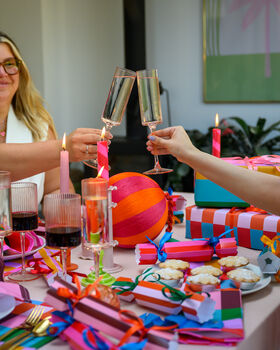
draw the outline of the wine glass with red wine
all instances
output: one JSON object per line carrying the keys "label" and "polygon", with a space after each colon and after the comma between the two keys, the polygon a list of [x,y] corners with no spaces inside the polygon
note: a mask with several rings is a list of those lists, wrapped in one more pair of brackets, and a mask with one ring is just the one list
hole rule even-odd
{"label": "wine glass with red wine", "polygon": [[66,280],[67,270],[67,249],[81,245],[81,197],[79,194],[63,193],[52,193],[44,196],[44,211],[46,235],[46,242],[47,246],[61,249],[63,279]]}
{"label": "wine glass with red wine", "polygon": [[0,171],[0,259],[4,258],[3,257],[3,248],[4,238],[10,234],[12,233],[12,226],[11,203],[11,189],[10,172],[8,171]]}
{"label": "wine glass with red wine", "polygon": [[26,269],[25,264],[25,232],[33,230],[38,227],[38,207],[37,186],[35,183],[29,182],[17,182],[11,184],[12,209],[12,213],[13,231],[18,231],[20,234],[21,245],[22,261],[22,267],[20,271],[12,273],[8,276],[10,280],[19,281],[26,281],[33,280],[39,277],[39,276],[31,273]]}

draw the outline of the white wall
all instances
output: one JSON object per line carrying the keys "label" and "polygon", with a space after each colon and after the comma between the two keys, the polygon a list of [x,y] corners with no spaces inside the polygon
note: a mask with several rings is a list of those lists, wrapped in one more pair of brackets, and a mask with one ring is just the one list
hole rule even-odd
{"label": "white wall", "polygon": [[[44,84],[45,96],[55,120],[60,136],[64,131],[69,132],[78,127],[99,127],[103,125],[100,119],[116,65],[124,66],[123,21],[122,0],[42,0],[42,4],[43,52]],[[123,130],[116,128],[115,134],[120,133],[125,134],[124,123]]]}
{"label": "white wall", "polygon": [[[204,131],[210,126],[214,124],[214,117],[216,113],[220,114],[221,118],[236,115],[242,117],[249,123],[254,124],[259,116],[267,118],[268,124],[279,120],[280,112],[279,103],[271,104],[205,104],[203,101],[203,76],[202,47],[202,0],[146,0],[146,20],[147,60],[147,67],[156,67],[159,71],[159,75],[164,87],[168,89],[170,94],[172,122],[173,125],[181,124],[187,129],[197,128]],[[164,116],[167,120],[165,104],[165,95],[161,97]]]}

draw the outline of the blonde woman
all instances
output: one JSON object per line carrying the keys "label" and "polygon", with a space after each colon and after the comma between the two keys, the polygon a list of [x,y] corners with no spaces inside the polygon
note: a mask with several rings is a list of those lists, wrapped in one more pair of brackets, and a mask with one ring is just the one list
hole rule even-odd
{"label": "blonde woman", "polygon": [[[28,181],[36,182],[38,187],[38,197],[39,203],[44,194],[59,191],[59,163],[62,141],[58,140],[53,120],[43,105],[43,100],[33,83],[28,69],[17,47],[13,41],[7,34],[0,32],[0,169],[11,171],[13,181],[21,179]],[[86,160],[96,157],[96,142],[100,140],[101,130],[83,128],[85,129],[77,129],[67,136],[67,148],[72,162]],[[107,133],[106,138],[112,138],[111,134]],[[74,191],[72,183],[69,190]]]}

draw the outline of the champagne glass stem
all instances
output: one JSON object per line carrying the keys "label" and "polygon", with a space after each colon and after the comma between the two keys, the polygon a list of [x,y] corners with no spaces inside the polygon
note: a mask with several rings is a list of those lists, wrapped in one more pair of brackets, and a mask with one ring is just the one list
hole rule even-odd
{"label": "champagne glass stem", "polygon": [[99,274],[100,258],[100,250],[98,249],[94,249],[93,254],[94,252],[94,261],[95,275],[95,279],[98,279],[99,278]]}
{"label": "champagne glass stem", "polygon": [[21,273],[24,274],[26,273],[25,262],[25,232],[21,231],[20,234],[21,245],[22,257],[22,269]]}
{"label": "champagne glass stem", "polygon": [[[159,161],[159,159],[158,155],[154,155],[154,168],[156,169],[160,169],[161,167]],[[151,133],[152,133],[156,130],[156,126],[154,124],[150,124],[149,127]]]}
{"label": "champagne glass stem", "polygon": [[63,280],[67,281],[66,280],[67,272],[67,248],[61,248],[61,256],[62,264]]}

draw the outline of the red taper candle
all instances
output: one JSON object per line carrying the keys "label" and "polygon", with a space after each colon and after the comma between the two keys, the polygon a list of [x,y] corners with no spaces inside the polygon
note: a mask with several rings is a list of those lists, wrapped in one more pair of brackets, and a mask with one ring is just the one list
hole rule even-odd
{"label": "red taper candle", "polygon": [[218,128],[219,124],[219,116],[217,112],[215,119],[215,128],[213,128],[212,133],[212,155],[218,157],[220,157],[221,149],[221,130],[222,129]]}

